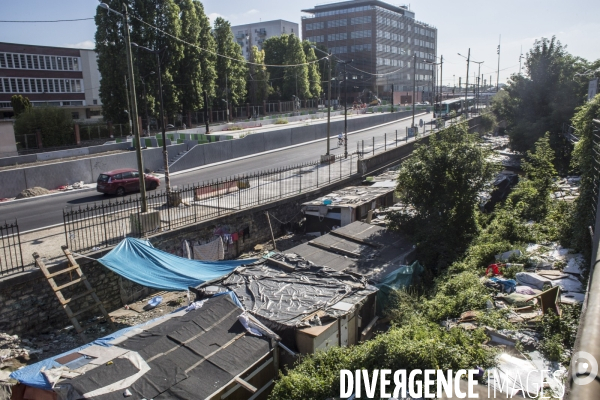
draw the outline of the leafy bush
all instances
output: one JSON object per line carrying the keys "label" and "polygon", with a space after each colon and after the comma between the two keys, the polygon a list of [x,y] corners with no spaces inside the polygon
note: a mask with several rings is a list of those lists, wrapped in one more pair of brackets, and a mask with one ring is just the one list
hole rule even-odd
{"label": "leafy bush", "polygon": [[285,375],[281,375],[269,398],[276,399],[320,400],[330,397],[339,396],[339,374],[341,369],[358,370],[389,369],[393,370],[402,369],[449,369],[474,368],[475,366],[488,367],[493,364],[495,353],[481,345],[488,339],[482,329],[469,332],[459,329],[447,330],[434,323],[418,318],[412,323],[391,328],[389,332],[378,336],[372,340],[350,348],[333,347],[326,352],[320,352],[306,357]]}
{"label": "leafy bush", "polygon": [[56,107],[36,107],[27,110],[18,116],[15,123],[15,135],[35,134],[40,131],[42,139],[42,143],[44,147],[52,147],[72,144],[75,142],[74,129],[74,123],[71,114],[67,110]]}
{"label": "leafy bush", "polygon": [[275,121],[275,124],[287,124],[288,122],[288,120],[287,119],[279,118]]}
{"label": "leafy bush", "polygon": [[543,339],[540,344],[540,350],[549,360],[554,361],[561,362],[565,365],[569,365],[570,351],[574,345],[581,312],[581,305],[577,304],[573,305],[563,305],[561,307],[562,316],[557,316],[553,311],[549,311],[542,320],[539,329]]}

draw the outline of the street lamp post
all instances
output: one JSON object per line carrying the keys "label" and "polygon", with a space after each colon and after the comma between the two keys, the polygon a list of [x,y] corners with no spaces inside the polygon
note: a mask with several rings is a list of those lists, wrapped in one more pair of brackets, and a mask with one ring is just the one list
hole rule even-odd
{"label": "street lamp post", "polygon": [[131,117],[136,151],[137,163],[139,174],[139,181],[141,201],[141,212],[146,213],[148,209],[146,194],[145,179],[142,156],[141,153],[141,142],[139,129],[137,105],[134,81],[134,76],[129,29],[127,4],[123,3],[123,14],[111,9],[106,3],[102,3],[98,6],[110,12],[112,12],[122,17],[124,22],[124,35],[128,77],[130,83],[130,91]]}
{"label": "street lamp post", "polygon": [[[432,104],[434,108],[434,119],[435,117],[435,105],[437,98],[435,94],[435,78],[434,74],[435,70],[438,64],[439,65],[443,68],[443,56],[441,56],[441,61],[440,63],[430,62],[432,61],[422,60],[426,63],[431,65],[432,67],[432,91],[434,95],[433,99]],[[442,93],[442,84],[441,82],[442,76],[440,73],[440,96]]]}
{"label": "street lamp post", "polygon": [[[467,73],[466,77],[465,94],[465,107],[466,113],[465,113],[468,119],[468,80],[469,76],[470,56],[470,47],[468,51],[468,56],[466,57],[467,61]],[[458,55],[464,58],[466,58],[464,56],[459,53],[458,54]]]}
{"label": "street lamp post", "polygon": [[411,128],[413,128],[414,130],[415,124],[415,110],[416,82],[416,52],[413,57],[413,86],[412,107],[412,123]]}
{"label": "street lamp post", "polygon": [[331,79],[332,81],[331,73],[332,67],[331,63],[331,59],[332,55],[323,51],[319,49],[313,45],[312,48],[321,52],[327,55],[328,69],[328,96],[327,119],[327,150],[325,155],[328,156],[330,155],[330,121],[331,99]]}
{"label": "street lamp post", "polygon": [[348,155],[347,126],[347,68],[346,70],[347,65],[353,62],[353,60],[346,61],[340,61],[344,66],[344,92],[345,90],[344,97],[344,152],[344,156],[346,159]]}
{"label": "street lamp post", "polygon": [[156,55],[157,69],[159,91],[160,113],[162,132],[163,161],[164,165],[165,175],[165,185],[168,194],[171,190],[168,160],[168,152],[166,142],[166,130],[164,114],[164,110],[163,93],[161,72],[160,63],[160,55],[166,48],[158,50],[153,50],[146,47],[142,46],[132,43],[131,45],[137,48],[148,52]]}

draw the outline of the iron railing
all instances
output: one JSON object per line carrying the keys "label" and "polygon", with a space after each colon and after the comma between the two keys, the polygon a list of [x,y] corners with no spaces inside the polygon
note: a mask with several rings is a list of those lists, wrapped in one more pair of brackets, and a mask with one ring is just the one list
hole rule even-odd
{"label": "iron railing", "polygon": [[[141,198],[137,195],[63,210],[64,228],[66,243],[72,251],[82,253],[94,251],[115,245],[125,237],[142,237],[152,234],[186,226],[248,208],[307,192],[357,174],[356,165],[357,156],[352,153],[346,158],[338,156],[330,163],[313,162],[250,174],[238,175],[179,188],[173,188],[170,195],[165,191],[157,192],[147,196],[148,210],[154,217],[148,217],[141,214]],[[147,221],[141,223],[143,217]]]}
{"label": "iron railing", "polygon": [[0,276],[2,276],[24,271],[24,266],[21,245],[19,229],[16,219],[14,223],[4,223],[4,225],[0,225]]}

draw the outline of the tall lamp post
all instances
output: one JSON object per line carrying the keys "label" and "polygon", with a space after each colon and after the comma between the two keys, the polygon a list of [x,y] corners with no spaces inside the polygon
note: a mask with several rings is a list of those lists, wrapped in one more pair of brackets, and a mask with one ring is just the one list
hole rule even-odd
{"label": "tall lamp post", "polygon": [[327,53],[322,50],[318,49],[315,45],[310,46],[315,50],[319,51],[327,56],[328,66],[328,96],[327,119],[327,148],[325,156],[330,156],[330,121],[331,99],[331,79],[332,81],[331,72],[332,68],[331,61],[332,54]]}
{"label": "tall lamp post", "polygon": [[139,174],[139,181],[141,201],[141,212],[145,214],[148,210],[148,207],[146,195],[145,178],[143,165],[143,161],[141,153],[141,145],[136,97],[134,81],[133,65],[132,58],[127,7],[125,3],[123,5],[123,12],[122,14],[112,9],[105,2],[98,5],[109,13],[113,12],[123,18],[124,26],[124,33],[128,78],[130,83],[130,91],[131,117],[136,151],[137,163]]}
{"label": "tall lamp post", "polygon": [[413,57],[413,85],[412,106],[412,123],[411,128],[413,128],[414,130],[415,124],[415,110],[416,82],[416,52]]}
{"label": "tall lamp post", "polygon": [[138,45],[135,43],[131,43],[131,45],[137,48],[156,55],[157,70],[159,89],[160,114],[162,133],[163,160],[165,173],[165,185],[168,194],[171,191],[168,160],[168,154],[166,142],[166,130],[164,114],[164,110],[163,93],[161,72],[160,63],[160,55],[166,48],[158,50],[153,50],[143,46]]}
{"label": "tall lamp post", "polygon": [[[443,67],[443,56],[441,57],[441,61],[440,63],[430,62],[432,61],[422,60],[426,63],[431,65],[432,67],[432,87],[435,88],[435,87],[434,80],[435,82],[434,72],[439,64],[441,66]],[[435,101],[436,103],[435,89],[434,90],[433,88],[434,96],[432,103],[434,107],[434,119],[435,117]],[[441,92],[441,78],[440,76],[440,94]]]}
{"label": "tall lamp post", "polygon": [[459,53],[457,54],[460,56],[467,59],[467,73],[466,77],[465,94],[465,103],[466,115],[468,119],[468,80],[469,76],[470,56],[470,47],[468,51],[468,56],[466,57]]}
{"label": "tall lamp post", "polygon": [[347,128],[347,68],[346,70],[347,65],[353,62],[352,58],[351,60],[345,61],[340,61],[340,63],[344,65],[344,121],[344,157],[347,158],[348,154]]}

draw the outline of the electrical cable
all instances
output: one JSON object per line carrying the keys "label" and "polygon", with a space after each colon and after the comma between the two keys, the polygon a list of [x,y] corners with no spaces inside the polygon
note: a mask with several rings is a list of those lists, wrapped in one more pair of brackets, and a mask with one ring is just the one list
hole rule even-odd
{"label": "electrical cable", "polygon": [[38,21],[28,20],[29,21],[21,20],[0,20],[0,23],[47,23],[68,22],[72,22],[89,20],[93,20],[95,18],[93,17],[89,18],[72,19],[60,20],[42,20]]}
{"label": "electrical cable", "polygon": [[153,29],[166,35],[178,41],[187,45],[198,49],[205,52],[215,55],[219,57],[225,58],[235,62],[239,62],[251,65],[260,66],[271,67],[286,68],[304,66],[310,65],[321,61],[327,59],[327,57],[304,63],[296,64],[286,64],[282,65],[262,64],[256,63],[243,59],[239,59],[232,57],[220,54],[210,50],[204,49],[199,46],[195,45],[177,37],[149,23],[146,22],[135,16],[130,16]]}

